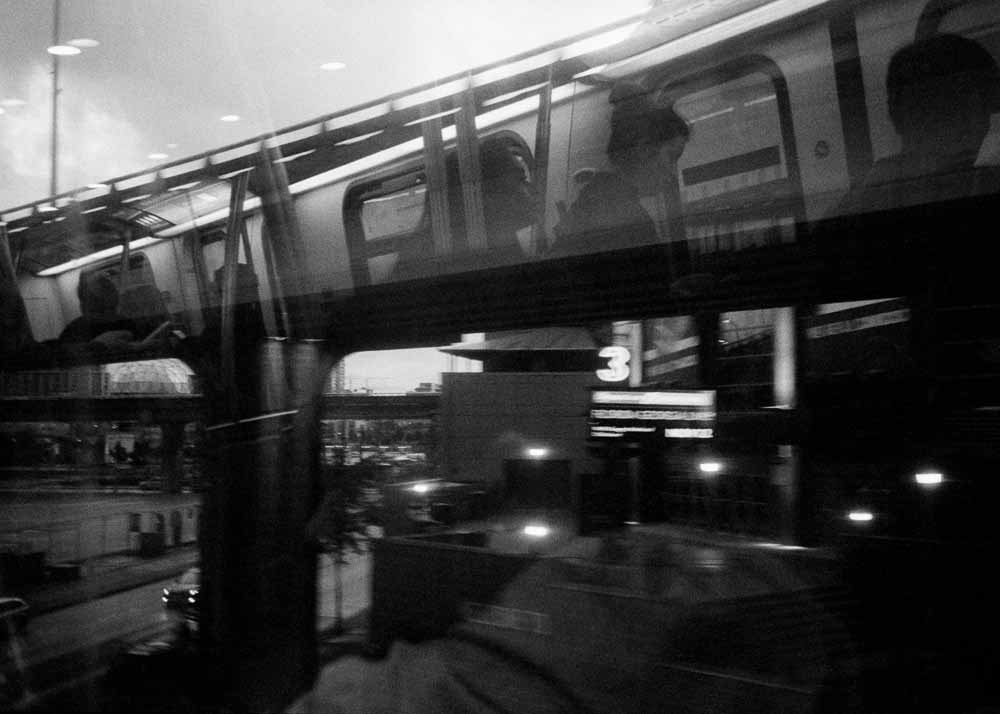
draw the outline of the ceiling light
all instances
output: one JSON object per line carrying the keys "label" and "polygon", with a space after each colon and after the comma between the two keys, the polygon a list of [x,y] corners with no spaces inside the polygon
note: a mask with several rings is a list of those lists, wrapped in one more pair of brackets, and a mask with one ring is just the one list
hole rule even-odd
{"label": "ceiling light", "polygon": [[368,133],[346,139],[336,142],[335,146],[348,145],[358,143],[383,133],[382,129],[377,131]]}
{"label": "ceiling light", "polygon": [[37,211],[45,213],[57,212],[59,210],[55,206],[48,204],[45,204],[37,206]]}
{"label": "ceiling light", "polygon": [[522,530],[523,534],[531,537],[540,538],[548,536],[551,531],[546,525],[526,525]]}
{"label": "ceiling light", "polygon": [[847,518],[851,521],[857,523],[868,523],[874,521],[874,513],[866,509],[851,510],[847,515]]}
{"label": "ceiling light", "polygon": [[943,473],[936,471],[926,471],[917,473],[914,475],[914,479],[917,484],[923,486],[936,486],[943,483]]}
{"label": "ceiling light", "polygon": [[571,79],[575,80],[581,78],[598,74],[604,71],[608,66],[608,64],[602,64],[597,66],[590,69],[579,72],[573,75]]}
{"label": "ceiling light", "polygon": [[69,41],[67,45],[78,48],[93,48],[99,46],[101,42],[90,38],[77,38]]}
{"label": "ceiling light", "polygon": [[332,61],[320,65],[320,69],[327,71],[335,71],[340,70],[346,68],[346,64],[342,62],[336,61]]}
{"label": "ceiling light", "polygon": [[58,56],[66,56],[77,55],[81,53],[81,49],[70,45],[54,45],[47,48],[47,53]]}
{"label": "ceiling light", "polygon": [[454,108],[452,109],[439,112],[405,123],[405,126],[411,126],[448,116],[458,113],[462,108]]}
{"label": "ceiling light", "polygon": [[100,183],[92,183],[87,185],[87,188],[92,189],[107,189],[108,185]]}
{"label": "ceiling light", "polygon": [[27,101],[17,98],[7,98],[0,101],[0,106],[5,107],[16,107],[25,105]]}
{"label": "ceiling light", "polygon": [[166,159],[168,158],[168,154],[160,152],[153,152],[148,155],[148,159],[159,160]]}
{"label": "ceiling light", "polygon": [[179,145],[176,143],[169,143],[165,146],[169,149],[174,149],[178,148]]}
{"label": "ceiling light", "polygon": [[235,122],[240,120],[240,116],[233,114],[227,114],[229,115],[224,115],[220,117],[220,121],[227,122]]}

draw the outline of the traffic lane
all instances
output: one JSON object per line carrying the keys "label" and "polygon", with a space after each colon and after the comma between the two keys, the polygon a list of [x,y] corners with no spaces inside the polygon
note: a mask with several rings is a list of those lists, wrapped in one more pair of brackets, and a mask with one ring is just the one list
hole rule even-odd
{"label": "traffic lane", "polygon": [[33,665],[72,652],[96,647],[110,640],[126,638],[136,633],[167,624],[168,620],[160,598],[164,587],[174,579],[170,578],[35,617],[29,625],[27,632],[21,639],[21,645],[26,664]]}

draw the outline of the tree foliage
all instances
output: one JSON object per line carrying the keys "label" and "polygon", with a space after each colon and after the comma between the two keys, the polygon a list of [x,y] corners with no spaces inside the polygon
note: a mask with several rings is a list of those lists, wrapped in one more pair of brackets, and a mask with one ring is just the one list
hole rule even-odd
{"label": "tree foliage", "polygon": [[326,552],[333,556],[338,563],[344,564],[349,553],[359,553],[363,552],[369,526],[379,524],[375,468],[363,462],[349,466],[339,463],[324,465],[322,469],[323,497],[319,507],[307,526],[307,533]]}

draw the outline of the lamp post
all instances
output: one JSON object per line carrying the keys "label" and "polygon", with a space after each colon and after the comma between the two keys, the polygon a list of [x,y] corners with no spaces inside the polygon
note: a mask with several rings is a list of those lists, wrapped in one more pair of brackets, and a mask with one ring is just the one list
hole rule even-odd
{"label": "lamp post", "polygon": [[[58,106],[59,84],[59,54],[52,52],[52,90],[50,164],[50,196],[56,196],[58,189]],[[53,34],[52,47],[59,46],[61,0],[54,0],[53,11]]]}

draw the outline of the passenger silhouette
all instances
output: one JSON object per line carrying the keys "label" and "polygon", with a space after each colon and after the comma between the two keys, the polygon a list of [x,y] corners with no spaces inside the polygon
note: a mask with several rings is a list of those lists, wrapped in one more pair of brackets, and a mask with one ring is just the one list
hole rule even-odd
{"label": "passenger silhouette", "polygon": [[[552,253],[558,255],[600,252],[660,243],[668,239],[675,241],[675,261],[687,263],[687,247],[684,238],[676,164],[689,139],[690,130],[686,122],[670,107],[657,106],[650,97],[647,90],[635,83],[623,82],[613,89],[609,100],[612,104],[611,133],[606,151],[611,170],[596,171],[582,188],[577,198],[556,227]],[[661,200],[663,215],[655,221],[639,201],[642,196],[654,196]]]}
{"label": "passenger silhouette", "polygon": [[68,324],[59,337],[59,341],[64,344],[89,342],[103,335],[110,339],[128,342],[134,339],[138,330],[135,321],[118,314],[119,292],[113,281],[104,274],[83,275],[79,279],[77,293],[82,314]]}
{"label": "passenger silhouette", "polygon": [[908,45],[897,51],[890,61],[886,79],[889,117],[901,140],[901,152],[876,162],[860,186],[849,192],[838,208],[841,213],[883,210],[993,192],[1000,190],[1000,174],[995,167],[976,167],[976,161],[983,142],[989,131],[991,114],[1000,107],[1000,72],[994,58],[976,42],[956,35],[940,34]]}
{"label": "passenger silhouette", "polygon": [[425,204],[424,217],[415,235],[400,252],[393,279],[404,279],[460,270],[478,269],[524,261],[526,257],[517,236],[517,231],[533,224],[536,202],[528,167],[516,151],[514,143],[503,137],[488,137],[479,142],[479,155],[484,221],[487,245],[485,251],[473,251],[468,244],[467,225],[458,157],[455,152],[446,157],[445,168],[449,213],[448,217],[452,240],[452,252],[445,256],[435,256],[429,206]]}

